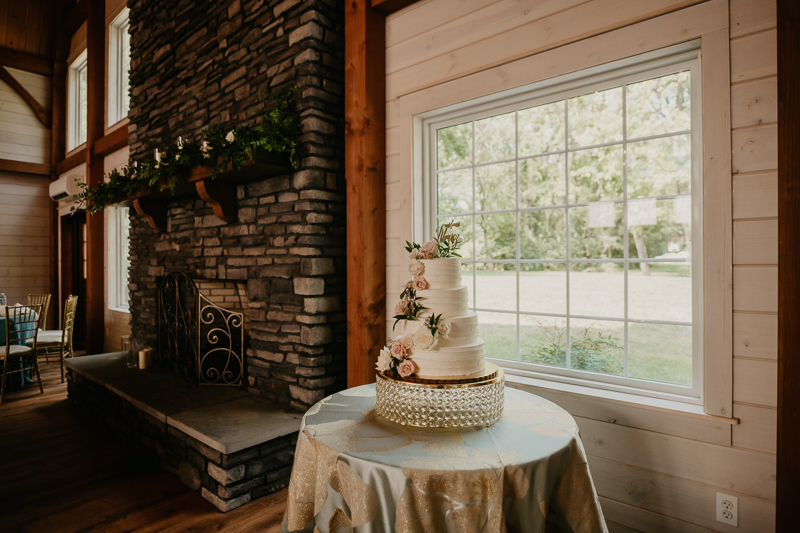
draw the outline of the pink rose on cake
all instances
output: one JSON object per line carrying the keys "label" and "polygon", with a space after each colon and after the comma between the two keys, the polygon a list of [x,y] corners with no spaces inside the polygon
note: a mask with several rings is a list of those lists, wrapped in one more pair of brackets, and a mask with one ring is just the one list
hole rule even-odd
{"label": "pink rose on cake", "polygon": [[394,309],[394,314],[396,315],[400,315],[405,314],[408,305],[408,301],[404,299],[401,299],[396,305]]}
{"label": "pink rose on cake", "polygon": [[419,261],[414,261],[409,264],[408,269],[409,273],[413,276],[419,276],[423,274],[425,269],[424,264]]}
{"label": "pink rose on cake", "polygon": [[409,359],[405,359],[398,365],[397,370],[401,377],[406,378],[410,376],[417,371],[417,366],[413,361]]}
{"label": "pink rose on cake", "polygon": [[446,339],[451,331],[451,323],[448,321],[442,321],[438,324],[437,333],[441,338]]}
{"label": "pink rose on cake", "polygon": [[407,350],[411,349],[414,345],[413,339],[409,336],[401,336],[394,340],[390,348],[391,353],[394,357],[398,359],[404,359],[407,355]]}
{"label": "pink rose on cake", "polygon": [[420,276],[413,279],[413,288],[416,290],[424,290],[429,288],[429,285],[427,281],[424,277]]}
{"label": "pink rose on cake", "polygon": [[438,248],[438,244],[436,240],[432,239],[422,245],[420,249],[423,258],[427,259],[431,259],[437,257]]}

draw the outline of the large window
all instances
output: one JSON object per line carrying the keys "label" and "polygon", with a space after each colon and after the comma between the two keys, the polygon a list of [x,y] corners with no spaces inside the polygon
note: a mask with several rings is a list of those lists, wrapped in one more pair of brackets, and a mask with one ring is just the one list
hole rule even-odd
{"label": "large window", "polygon": [[130,56],[129,9],[125,8],[115,19],[109,27],[109,73],[108,80],[109,84],[108,91],[109,98],[108,103],[108,124],[112,125],[127,117],[130,105],[129,87]]}
{"label": "large window", "polygon": [[427,120],[424,128],[427,177],[431,223],[460,219],[464,244],[463,274],[470,291],[471,307],[479,313],[480,335],[486,342],[487,354],[509,370],[601,386],[680,395],[690,401],[700,401],[701,383],[701,187],[699,143],[699,61],[696,53],[647,63],[628,60],[623,64],[550,81],[544,86],[502,98],[486,99]]}
{"label": "large window", "polygon": [[87,55],[85,51],[72,63],[69,73],[68,108],[69,123],[68,134],[68,150],[72,150],[87,141],[87,110],[88,106],[87,89]]}
{"label": "large window", "polygon": [[129,256],[129,247],[130,243],[129,234],[130,225],[129,208],[117,206],[107,208],[108,236],[108,269],[107,273],[108,285],[108,307],[120,311],[127,311],[129,307],[129,290],[128,285],[130,261]]}

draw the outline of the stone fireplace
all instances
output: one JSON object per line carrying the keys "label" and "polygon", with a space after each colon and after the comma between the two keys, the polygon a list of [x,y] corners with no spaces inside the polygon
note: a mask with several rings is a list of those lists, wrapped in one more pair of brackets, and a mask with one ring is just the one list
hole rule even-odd
{"label": "stone fireplace", "polygon": [[299,139],[297,167],[281,175],[268,175],[237,187],[237,221],[226,223],[216,217],[211,206],[198,197],[177,199],[168,205],[166,231],[156,233],[142,216],[131,213],[130,300],[133,337],[157,346],[157,283],[168,272],[179,271],[198,281],[241,284],[247,295],[245,314],[250,339],[245,352],[245,383],[248,393],[303,410],[325,396],[346,386],[345,337],[345,191],[343,169],[343,5],[335,0],[223,0],[130,0],[131,68],[130,153],[132,162],[181,137],[195,140],[204,128],[220,122],[225,128],[254,123],[251,109],[263,104],[260,94],[268,89],[277,94],[296,86],[303,131]]}

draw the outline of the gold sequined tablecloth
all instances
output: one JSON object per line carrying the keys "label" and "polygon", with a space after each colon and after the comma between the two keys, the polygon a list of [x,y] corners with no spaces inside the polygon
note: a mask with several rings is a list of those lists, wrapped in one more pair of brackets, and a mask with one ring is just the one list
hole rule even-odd
{"label": "gold sequined tablecloth", "polygon": [[300,531],[309,533],[470,532],[562,532],[591,533],[607,531],[575,422],[565,410],[538,396],[507,388],[503,417],[489,428],[425,429],[398,425],[375,414],[375,385],[367,385],[339,392],[317,403],[306,413],[297,446],[282,533]]}

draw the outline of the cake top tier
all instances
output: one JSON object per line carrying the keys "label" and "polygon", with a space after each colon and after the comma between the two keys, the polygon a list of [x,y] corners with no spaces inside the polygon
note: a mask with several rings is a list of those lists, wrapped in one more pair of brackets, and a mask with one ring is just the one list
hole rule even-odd
{"label": "cake top tier", "polygon": [[449,258],[422,259],[418,261],[425,267],[422,274],[428,285],[427,290],[457,289],[461,287],[461,263],[459,258],[455,257]]}

